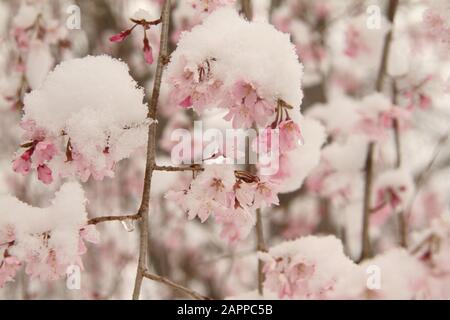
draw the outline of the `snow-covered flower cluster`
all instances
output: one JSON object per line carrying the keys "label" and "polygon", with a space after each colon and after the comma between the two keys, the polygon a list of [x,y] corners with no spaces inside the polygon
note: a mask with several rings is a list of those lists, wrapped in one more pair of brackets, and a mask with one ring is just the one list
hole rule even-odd
{"label": "snow-covered flower cluster", "polygon": [[[104,1],[96,4],[88,1],[0,0],[0,298],[54,299],[128,299],[138,266],[163,277],[161,281],[143,280],[140,299],[179,298],[194,291],[207,298],[280,299],[448,299],[450,295],[450,179],[449,124],[450,118],[449,4],[447,0],[388,1],[296,0],[188,0]],[[73,267],[83,269],[82,290],[67,290],[51,280],[62,280]],[[85,254],[87,242],[97,243],[94,254]],[[104,241],[98,243],[97,225]]]}
{"label": "snow-covered flower cluster", "polygon": [[288,241],[271,248],[267,253],[260,253],[259,256],[265,262],[264,271],[266,278],[264,284],[266,289],[278,294],[279,298],[314,299],[324,299],[331,296],[331,293],[339,286],[338,282],[355,273],[356,265],[349,258],[344,255],[342,244],[339,240],[331,236],[322,238],[312,237],[306,237],[293,241]]}
{"label": "snow-covered flower cluster", "polygon": [[59,176],[63,177],[75,175],[85,182],[92,175],[94,179],[100,180],[107,176],[112,177],[115,163],[127,157],[145,143],[147,122],[146,117],[147,109],[143,102],[144,94],[130,75],[126,64],[106,56],[91,56],[62,63],[48,76],[40,88],[33,91],[24,98],[24,114],[21,125],[25,132],[22,145],[13,164],[13,170],[26,176],[32,169],[37,171],[39,180],[47,185]]}
{"label": "snow-covered flower cluster", "polygon": [[46,208],[37,208],[26,204],[11,196],[0,196],[0,287],[4,286],[5,282],[13,281],[16,273],[21,267],[25,266],[25,273],[31,277],[43,280],[55,280],[66,276],[67,268],[71,266],[83,267],[81,256],[87,252],[85,241],[98,243],[98,236],[95,226],[88,226],[85,206],[86,198],[80,185],[76,183],[67,183],[57,192],[50,206]]}
{"label": "snow-covered flower cluster", "polygon": [[200,114],[206,109],[214,107],[227,108],[229,120],[233,119],[235,127],[242,126],[249,128],[255,123],[263,127],[271,124],[275,117],[278,101],[282,100],[286,104],[298,109],[302,100],[301,82],[302,74],[302,67],[288,36],[275,30],[274,26],[261,22],[250,22],[240,17],[235,10],[226,8],[215,11],[201,24],[182,36],[172,56],[167,72],[167,80],[172,86],[172,98],[174,103],[184,108],[191,108]]}

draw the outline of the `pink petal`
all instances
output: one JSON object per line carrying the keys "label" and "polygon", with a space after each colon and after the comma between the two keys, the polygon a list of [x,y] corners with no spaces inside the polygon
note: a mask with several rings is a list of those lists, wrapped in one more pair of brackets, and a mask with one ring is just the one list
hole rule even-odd
{"label": "pink petal", "polygon": [[45,184],[51,184],[53,181],[52,172],[50,168],[48,166],[44,165],[40,165],[37,169],[38,175],[38,179],[44,183]]}
{"label": "pink petal", "polygon": [[143,52],[144,50],[144,55],[145,61],[149,64],[153,64],[153,54],[152,49],[147,38],[145,38],[144,41],[144,47]]}

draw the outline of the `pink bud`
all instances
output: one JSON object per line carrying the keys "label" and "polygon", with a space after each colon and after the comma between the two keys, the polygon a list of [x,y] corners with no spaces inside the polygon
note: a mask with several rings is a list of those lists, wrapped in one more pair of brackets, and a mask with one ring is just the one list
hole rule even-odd
{"label": "pink bud", "polygon": [[38,179],[44,183],[45,184],[51,184],[53,181],[52,172],[50,168],[46,165],[40,165],[37,169],[38,175]]}
{"label": "pink bud", "polygon": [[118,34],[116,34],[110,37],[109,40],[112,42],[120,42],[124,40],[126,38],[131,34],[132,29],[128,29],[128,30],[123,31]]}
{"label": "pink bud", "polygon": [[33,151],[32,147],[30,149],[26,151],[18,158],[13,162],[13,170],[18,173],[25,175],[28,174],[31,168],[31,156],[33,152]]}
{"label": "pink bud", "polygon": [[153,62],[153,54],[152,49],[147,38],[144,38],[144,48],[143,48],[145,60],[148,64],[152,64]]}
{"label": "pink bud", "polygon": [[181,101],[179,105],[184,108],[188,108],[192,106],[193,105],[191,96],[190,95],[188,96],[182,101]]}

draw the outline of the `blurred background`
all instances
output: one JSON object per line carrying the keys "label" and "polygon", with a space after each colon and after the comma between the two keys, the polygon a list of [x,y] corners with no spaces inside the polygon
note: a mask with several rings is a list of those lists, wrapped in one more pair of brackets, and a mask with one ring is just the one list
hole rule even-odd
{"label": "blurred background", "polygon": [[[139,9],[145,9],[158,18],[162,0],[96,0],[60,1],[0,0],[0,194],[12,194],[28,204],[41,207],[48,205],[61,182],[46,187],[32,175],[24,177],[12,171],[11,162],[20,144],[22,133],[19,124],[21,118],[24,95],[37,85],[41,73],[46,73],[63,60],[90,55],[107,54],[121,59],[128,64],[133,78],[150,94],[155,67],[146,64],[142,52],[142,40],[139,34],[132,33],[131,39],[118,44],[110,42],[109,37],[132,26],[129,18]],[[416,191],[408,209],[409,239],[414,243],[414,234],[431,227],[432,221],[448,212],[450,201],[450,151],[448,139],[450,112],[450,75],[449,40],[442,40],[424,24],[424,13],[435,1],[412,0],[401,1],[396,18],[392,49],[383,90],[393,97],[396,105],[412,111],[409,129],[402,134],[402,162],[415,181]],[[374,90],[381,61],[384,40],[389,28],[386,18],[389,1],[337,0],[252,0],[253,19],[272,23],[279,30],[289,33],[305,70],[303,85],[304,97],[301,112],[324,121],[324,108],[338,116],[347,105],[355,104]],[[150,264],[152,271],[213,298],[235,296],[255,289],[257,274],[256,244],[254,234],[233,247],[221,240],[213,220],[202,224],[197,220],[189,221],[178,207],[163,198],[167,190],[191,178],[190,173],[167,173],[155,172],[151,198]],[[354,190],[363,190],[363,172],[359,169],[344,169],[345,165],[365,156],[364,151],[350,147],[338,157],[342,164],[326,167],[328,152],[302,188],[292,193],[280,195],[280,206],[263,211],[266,242],[272,245],[309,234],[334,234],[343,241],[347,255],[356,260],[361,249],[361,201],[349,201],[359,196]],[[68,290],[64,279],[48,283],[30,279],[22,269],[14,280],[0,289],[0,299],[130,299],[133,287],[137,260],[139,231],[132,221],[106,223],[98,226],[102,242],[91,246],[83,257],[84,267],[80,290]],[[145,162],[145,149],[116,165],[115,177],[97,181],[90,180],[83,185],[87,195],[90,217],[135,213],[140,203]],[[191,128],[194,115],[171,106],[164,86],[160,102],[158,134],[158,162],[168,163],[171,145],[169,134],[172,128]],[[181,33],[200,23],[204,16],[193,8],[189,1],[175,0],[172,13],[170,51],[174,50]],[[393,215],[372,229],[375,251],[380,252],[402,244],[398,234],[399,220]],[[393,130],[384,144],[379,145],[377,156],[378,170],[396,165],[396,139]],[[141,295],[142,299],[165,299],[182,297],[180,293],[152,281],[145,281]],[[27,4],[39,8],[40,18],[30,22],[20,8]],[[32,40],[45,43],[45,52],[25,49]],[[159,26],[151,30],[150,41],[157,51],[159,41]],[[319,191],[314,188],[314,177],[328,186]],[[332,144],[332,119],[326,119]],[[242,11],[242,2],[236,1],[236,9]],[[35,64],[40,64],[42,70],[33,70]],[[79,29],[74,21],[79,13]],[[325,178],[322,170],[328,170]]]}

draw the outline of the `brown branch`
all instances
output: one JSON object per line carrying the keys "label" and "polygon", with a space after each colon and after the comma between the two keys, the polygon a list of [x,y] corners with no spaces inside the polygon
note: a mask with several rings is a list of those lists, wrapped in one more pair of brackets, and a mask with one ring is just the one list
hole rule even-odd
{"label": "brown branch", "polygon": [[152,168],[156,171],[176,172],[193,171],[204,171],[204,168],[203,168],[199,166],[179,167],[167,166],[160,166],[156,165]]}
{"label": "brown branch", "polygon": [[399,0],[389,0],[389,4],[387,16],[388,20],[392,25],[391,29],[390,29],[385,38],[383,49],[381,64],[379,70],[376,82],[376,91],[381,92],[383,87],[383,83],[386,72],[388,61],[388,59],[391,47],[393,34],[393,26],[399,2]]}
{"label": "brown branch", "polygon": [[202,295],[188,288],[178,284],[164,277],[163,277],[146,272],[143,272],[143,277],[166,285],[170,287],[191,297],[196,300],[213,300],[210,298]]}
{"label": "brown branch", "polygon": [[252,1],[250,0],[241,0],[241,4],[242,12],[247,19],[248,21],[252,21],[253,17],[253,10]]}
{"label": "brown branch", "polygon": [[[398,213],[398,217],[399,237],[400,246],[407,249],[408,243],[408,227],[407,218],[405,213],[403,210]],[[398,119],[394,119],[393,126],[394,137],[396,158],[395,168],[400,169],[402,165],[401,142],[401,137],[400,132],[399,123]],[[398,102],[398,87],[395,78],[392,83],[392,102],[395,107]]]}
{"label": "brown branch", "polygon": [[[375,146],[375,142],[370,142],[368,147],[365,170],[364,200],[363,209],[362,245],[362,250],[360,260],[361,261],[368,258],[372,255],[372,250],[370,240],[369,224],[371,207],[373,180],[373,176],[374,170],[373,165],[373,161]],[[399,0],[390,0],[387,15],[389,21],[392,25],[391,29],[385,37],[381,62],[376,82],[376,91],[381,92],[383,88],[383,83],[387,68],[387,64],[392,41],[392,34],[393,25],[399,2]]]}
{"label": "brown branch", "polygon": [[[268,251],[267,250],[265,240],[264,241],[263,224],[261,210],[262,209],[257,209],[256,212],[256,227],[257,247],[257,251],[264,252]],[[263,271],[264,262],[260,259],[258,259],[258,293],[263,296],[263,285],[265,278]]]}
{"label": "brown branch", "polygon": [[88,220],[87,224],[90,225],[94,225],[105,222],[114,221],[136,220],[140,219],[140,215],[138,214],[133,214],[133,215],[113,216],[108,216],[96,217]]}
{"label": "brown branch", "polygon": [[372,255],[372,250],[370,240],[370,231],[369,233],[370,226],[369,224],[371,208],[371,202],[373,179],[373,158],[375,146],[375,142],[370,142],[368,147],[368,151],[366,160],[365,171],[364,201],[363,206],[363,216],[362,239],[362,250],[361,254],[360,261],[364,260],[368,258]]}
{"label": "brown branch", "polygon": [[[147,268],[146,263],[148,252],[149,224],[149,213],[151,185],[152,177],[155,165],[156,145],[156,128],[157,124],[154,120],[149,127],[148,136],[146,165],[143,192],[141,204],[138,213],[141,217],[140,224],[140,228],[141,232],[140,236],[139,257],[133,294],[133,300],[139,299],[143,278]],[[169,31],[171,8],[171,0],[165,0],[161,15],[162,27],[160,42],[160,50],[157,65],[152,95],[149,106],[148,115],[148,119],[156,119],[157,111],[157,107],[160,91],[164,66],[168,59],[168,47]]]}

